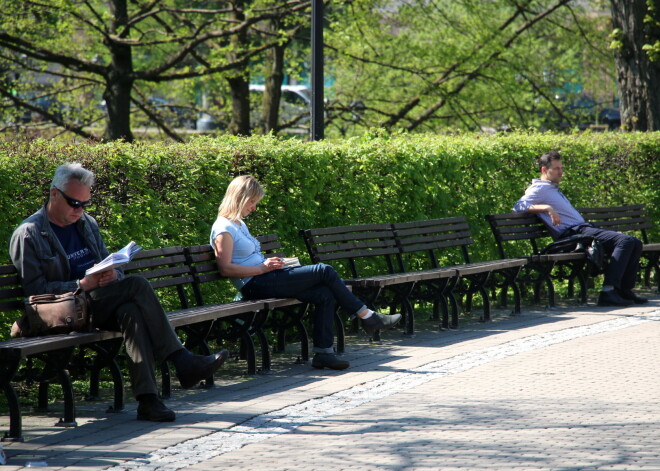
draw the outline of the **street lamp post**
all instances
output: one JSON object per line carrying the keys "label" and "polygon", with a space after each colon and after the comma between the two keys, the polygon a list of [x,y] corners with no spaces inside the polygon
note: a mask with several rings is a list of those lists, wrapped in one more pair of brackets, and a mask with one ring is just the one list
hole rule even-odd
{"label": "street lamp post", "polygon": [[312,14],[311,29],[312,69],[311,80],[312,96],[311,119],[311,140],[322,140],[324,137],[324,82],[323,71],[324,67],[323,48],[323,0],[312,0]]}

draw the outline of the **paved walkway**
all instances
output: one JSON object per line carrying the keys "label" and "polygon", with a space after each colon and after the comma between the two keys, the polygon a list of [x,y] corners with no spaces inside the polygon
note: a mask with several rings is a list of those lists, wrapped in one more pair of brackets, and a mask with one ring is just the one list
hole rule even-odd
{"label": "paved walkway", "polygon": [[[648,305],[619,309],[592,306],[530,312],[449,332],[421,332],[411,340],[388,332],[383,345],[348,348],[351,368],[342,372],[313,370],[309,365],[293,365],[285,371],[190,394],[167,403],[177,412],[177,421],[169,425],[135,421],[135,402],[128,402],[126,414],[105,414],[97,407],[80,417],[77,429],[52,428],[53,418],[25,417],[26,442],[2,444],[10,460],[0,471],[19,469],[28,462],[48,462],[48,469],[174,470],[178,469],[345,470],[660,470],[660,379],[655,366],[660,355],[660,296],[654,295]],[[2,417],[0,427],[6,429],[6,418]]]}

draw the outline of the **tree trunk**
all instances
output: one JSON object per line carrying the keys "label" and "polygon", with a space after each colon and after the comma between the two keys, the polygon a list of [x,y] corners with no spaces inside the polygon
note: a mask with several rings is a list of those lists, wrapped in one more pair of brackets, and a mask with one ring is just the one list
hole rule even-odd
{"label": "tree trunk", "polygon": [[[650,9],[647,5],[647,0],[611,0],[611,6],[616,54],[617,75],[621,98],[621,115],[622,127],[627,130],[638,131],[653,131],[660,130],[660,89],[658,85],[660,77],[660,62],[651,60],[644,46],[660,40],[660,30],[658,26],[660,19],[660,8]],[[651,22],[645,21],[646,16],[652,18]]]}
{"label": "tree trunk", "polygon": [[232,107],[232,112],[231,121],[229,125],[229,132],[234,135],[241,135],[246,136],[251,134],[250,119],[250,106],[249,85],[248,81],[242,76],[237,76],[227,79],[230,87],[230,92]]}
{"label": "tree trunk", "polygon": [[[281,99],[281,88],[284,77],[284,53],[287,46],[280,44],[269,49],[266,53],[266,70],[265,87],[262,106],[262,110],[263,120],[262,129],[265,134],[273,130],[277,130],[279,115],[279,110]],[[280,27],[279,21],[274,20],[269,23],[269,31],[273,33],[277,32]]]}
{"label": "tree trunk", "polygon": [[[133,71],[132,51],[130,46],[107,39],[106,44],[110,51],[112,60],[106,80],[106,87],[103,95],[107,109],[108,119],[104,136],[105,140],[114,140],[123,139],[129,142],[133,141],[130,122],[130,106],[131,94],[134,82]],[[114,17],[111,26],[111,32],[113,36],[125,28],[128,20],[128,13],[126,0],[112,0],[109,6]]]}
{"label": "tree trunk", "polygon": [[[229,125],[229,133],[236,135],[251,135],[250,115],[249,76],[244,67],[240,70],[237,70],[235,74],[227,79],[230,87],[230,93],[232,104],[232,112],[231,121]],[[238,57],[242,52],[247,43],[247,35],[245,29],[237,34],[232,36],[231,40],[232,50],[229,54],[229,62],[236,61]],[[237,23],[242,23],[245,19],[243,0],[237,0],[233,2],[233,10],[229,17]]]}

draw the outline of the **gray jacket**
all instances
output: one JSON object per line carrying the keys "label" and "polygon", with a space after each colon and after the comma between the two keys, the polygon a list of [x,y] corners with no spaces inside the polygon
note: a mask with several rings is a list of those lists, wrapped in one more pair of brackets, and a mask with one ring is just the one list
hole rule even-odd
{"label": "gray jacket", "polygon": [[[70,266],[65,252],[49,223],[45,206],[22,222],[13,233],[10,242],[9,251],[12,261],[18,272],[26,296],[49,293],[59,294],[76,290],[76,280],[70,280]],[[97,222],[88,213],[84,213],[77,223],[78,229],[86,245],[94,256],[96,264],[109,254],[101,236]],[[124,278],[122,270],[118,270],[118,279]]]}

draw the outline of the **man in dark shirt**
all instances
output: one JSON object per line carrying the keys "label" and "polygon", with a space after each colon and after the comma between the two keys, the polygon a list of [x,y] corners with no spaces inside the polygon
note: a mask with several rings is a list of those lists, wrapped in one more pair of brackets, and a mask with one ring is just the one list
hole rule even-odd
{"label": "man in dark shirt", "polygon": [[139,276],[124,276],[122,269],[110,269],[91,275],[85,275],[86,270],[106,257],[108,253],[95,220],[84,211],[90,202],[94,174],[76,163],[63,165],[57,168],[50,188],[49,199],[45,206],[20,224],[13,234],[10,243],[10,256],[18,271],[26,296],[49,293],[58,294],[82,289],[90,295],[94,327],[121,331],[125,341],[125,348],[131,360],[131,380],[133,392],[139,403],[137,412],[138,420],[163,421],[175,421],[175,414],[159,400],[155,372],[156,365],[166,360],[173,362],[181,387],[189,388],[210,376],[222,365],[228,356],[227,350],[208,356],[195,355],[184,348],[170,323],[155,293],[146,279]]}
{"label": "man in dark shirt", "polygon": [[614,231],[599,228],[585,221],[581,214],[575,209],[559,188],[564,169],[559,152],[551,151],[539,157],[538,163],[541,174],[540,178],[534,179],[523,196],[513,207],[514,212],[525,212],[537,214],[547,226],[552,236],[556,239],[576,234],[583,234],[599,240],[610,258],[604,277],[604,282],[598,301],[599,306],[623,306],[646,303],[647,299],[638,296],[632,291],[637,276],[642,248],[642,241],[632,236]]}

